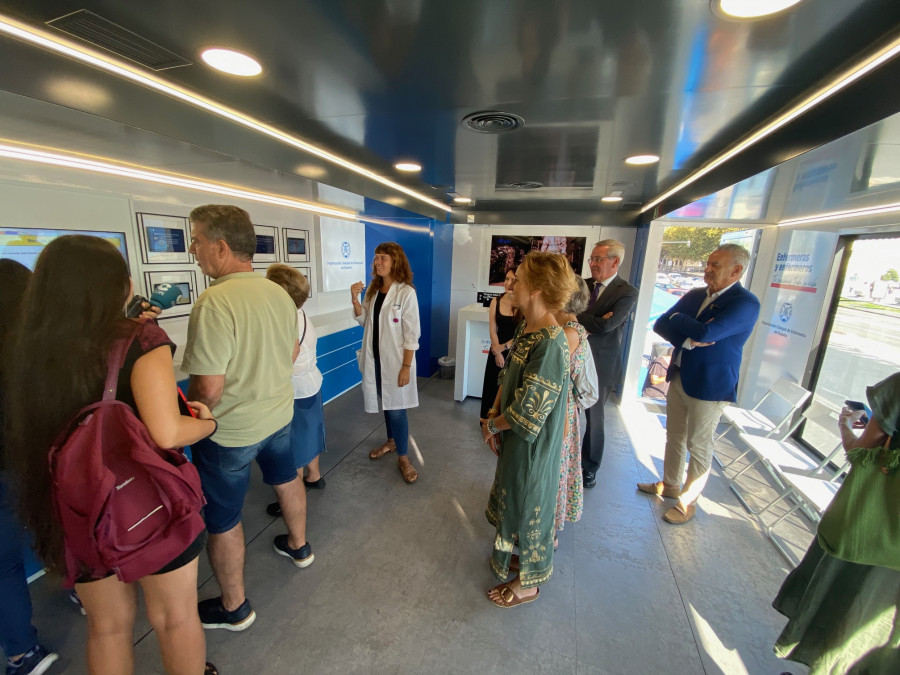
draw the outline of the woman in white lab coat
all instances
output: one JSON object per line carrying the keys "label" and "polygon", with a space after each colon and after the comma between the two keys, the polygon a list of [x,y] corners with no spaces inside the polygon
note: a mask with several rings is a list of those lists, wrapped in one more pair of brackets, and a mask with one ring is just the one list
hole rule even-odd
{"label": "woman in white lab coat", "polygon": [[414,483],[419,476],[408,457],[409,430],[406,409],[418,406],[415,353],[420,335],[418,304],[412,281],[412,271],[403,249],[397,243],[385,242],[375,248],[372,279],[361,303],[359,298],[364,289],[362,280],[351,287],[354,318],[364,327],[363,343],[359,353],[359,361],[366,412],[378,413],[380,403],[384,414],[387,436],[386,442],[369,453],[370,459],[377,459],[396,450],[400,472],[407,483]]}

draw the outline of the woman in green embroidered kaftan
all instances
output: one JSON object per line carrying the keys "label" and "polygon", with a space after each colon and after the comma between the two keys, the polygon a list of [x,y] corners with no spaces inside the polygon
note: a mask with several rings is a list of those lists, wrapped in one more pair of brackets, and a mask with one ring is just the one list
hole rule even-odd
{"label": "woman in green embroidered kaftan", "polygon": [[[788,576],[773,603],[774,608],[791,619],[775,643],[775,652],[779,657],[809,665],[811,675],[833,675],[849,673],[900,673],[900,571],[883,566],[858,564],[831,556],[815,539],[800,564]],[[886,479],[900,468],[900,372],[867,389],[867,396],[873,416],[858,439],[852,431],[852,423],[859,419],[861,412],[845,408],[841,413],[841,434],[845,450],[880,447],[889,439],[888,450],[883,461],[887,471]],[[896,528],[900,513],[888,506],[881,525],[885,530]],[[861,528],[873,523],[857,523]]]}
{"label": "woman in green embroidered kaftan", "polygon": [[[569,371],[569,352],[565,334],[553,315],[567,300],[575,286],[574,273],[560,254],[531,252],[518,269],[514,296],[526,319],[517,329],[514,347],[501,374],[501,387],[498,393],[499,411],[492,409],[490,419],[482,420],[485,439],[499,457],[486,515],[496,529],[490,568],[498,579],[505,581],[511,572],[519,572],[511,582],[501,584],[489,592],[489,600],[501,607],[509,607],[531,601],[537,597],[538,587],[549,579],[553,568],[554,523],[566,411],[566,387]],[[518,561],[514,560],[513,549],[519,545]]]}

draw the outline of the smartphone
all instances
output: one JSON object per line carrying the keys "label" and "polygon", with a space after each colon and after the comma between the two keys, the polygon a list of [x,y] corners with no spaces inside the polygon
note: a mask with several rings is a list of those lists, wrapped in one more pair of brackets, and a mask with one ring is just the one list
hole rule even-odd
{"label": "smartphone", "polygon": [[869,420],[868,415],[870,412],[868,408],[864,403],[857,401],[849,400],[845,400],[845,405],[853,410],[860,410],[864,411],[864,413],[859,420],[860,423],[864,425],[868,423]]}
{"label": "smartphone", "polygon": [[179,409],[181,414],[186,416],[190,416],[196,418],[196,415],[192,408],[187,404],[187,400],[183,392],[180,387],[176,387],[178,391],[178,399]]}
{"label": "smartphone", "polygon": [[134,295],[126,306],[125,314],[127,318],[138,318],[143,311],[143,303],[148,302],[145,298],[139,295]]}

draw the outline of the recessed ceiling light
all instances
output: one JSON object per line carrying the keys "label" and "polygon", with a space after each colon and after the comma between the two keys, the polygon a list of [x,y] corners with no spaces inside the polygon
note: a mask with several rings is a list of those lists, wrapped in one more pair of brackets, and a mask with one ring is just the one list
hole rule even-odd
{"label": "recessed ceiling light", "polygon": [[601,198],[601,202],[613,203],[622,201],[623,198],[620,196],[606,196]]}
{"label": "recessed ceiling light", "polygon": [[648,154],[642,154],[640,155],[636,155],[630,156],[625,159],[625,163],[631,165],[649,165],[657,162],[661,159],[658,155]]}
{"label": "recessed ceiling light", "polygon": [[755,19],[771,15],[782,11],[801,2],[801,0],[712,0],[713,11],[718,14],[739,19]]}
{"label": "recessed ceiling light", "polygon": [[211,67],[226,73],[246,77],[254,76],[262,73],[262,67],[256,60],[245,54],[231,50],[219,48],[210,48],[201,52],[201,57],[204,62]]}
{"label": "recessed ceiling light", "polygon": [[420,164],[410,161],[402,161],[394,164],[394,168],[399,171],[408,172],[417,172],[421,171],[422,167]]}
{"label": "recessed ceiling light", "polygon": [[467,204],[471,202],[472,201],[470,198],[462,196],[456,196],[458,197],[454,197],[453,201],[458,204]]}
{"label": "recessed ceiling light", "polygon": [[203,96],[122,60],[113,58],[106,54],[5,16],[0,15],[0,35],[6,35],[75,60],[171,97],[183,103],[239,125],[293,148],[313,155],[329,163],[346,169],[375,182],[407,195],[438,210],[448,213],[453,209],[443,201],[435,200],[414,189],[333,153],[308,141]]}

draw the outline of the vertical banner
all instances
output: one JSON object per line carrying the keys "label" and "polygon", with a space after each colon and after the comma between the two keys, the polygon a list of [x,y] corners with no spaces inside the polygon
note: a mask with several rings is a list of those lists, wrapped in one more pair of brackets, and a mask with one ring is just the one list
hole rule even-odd
{"label": "vertical banner", "polygon": [[762,358],[753,358],[753,363],[761,363],[755,393],[767,390],[782,373],[801,383],[813,343],[814,335],[820,316],[838,237],[837,233],[794,230],[781,232],[777,239],[775,260],[768,276],[767,290],[763,299],[760,316],[760,330],[766,330]]}
{"label": "vertical banner", "polygon": [[323,291],[339,291],[348,290],[352,284],[358,281],[366,282],[368,277],[365,262],[365,226],[361,223],[320,217],[321,266],[323,281]]}

